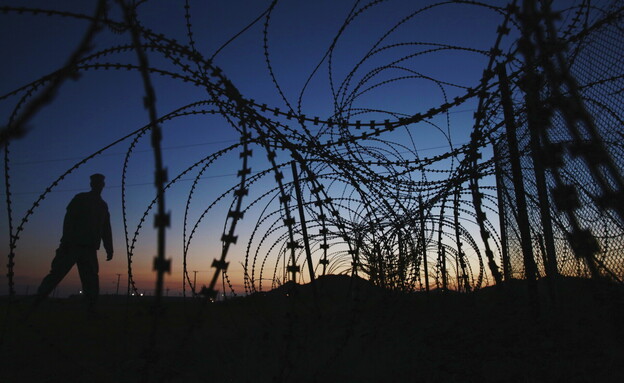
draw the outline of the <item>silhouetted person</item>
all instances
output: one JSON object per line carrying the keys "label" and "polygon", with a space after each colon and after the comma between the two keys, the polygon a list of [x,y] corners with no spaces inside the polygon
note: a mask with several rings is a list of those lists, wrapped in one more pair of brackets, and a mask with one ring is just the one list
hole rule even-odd
{"label": "silhouetted person", "polygon": [[50,273],[43,279],[36,296],[35,303],[38,304],[48,296],[72,268],[75,263],[77,265],[82,286],[82,291],[86,298],[88,305],[89,314],[95,314],[94,308],[99,294],[99,285],[97,251],[102,241],[107,254],[106,260],[110,261],[113,257],[113,247],[109,212],[107,204],[101,197],[101,192],[105,185],[103,174],[92,174],[90,178],[91,191],[77,194],[68,205],[63,225],[63,233],[60,245],[52,262]]}

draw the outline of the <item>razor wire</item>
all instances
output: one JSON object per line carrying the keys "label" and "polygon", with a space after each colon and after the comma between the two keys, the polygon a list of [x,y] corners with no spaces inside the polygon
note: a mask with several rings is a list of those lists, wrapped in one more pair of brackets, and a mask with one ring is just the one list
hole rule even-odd
{"label": "razor wire", "polygon": [[[322,58],[306,78],[295,103],[287,97],[273,58],[272,29],[281,3],[275,0],[250,24],[211,55],[200,52],[192,22],[193,13],[188,0],[183,7],[188,45],[149,29],[141,21],[141,2],[118,2],[126,17],[121,21],[108,18],[114,4],[101,0],[94,16],[26,7],[0,6],[3,14],[77,18],[92,24],[83,41],[64,67],[0,96],[0,102],[12,102],[13,110],[2,130],[9,253],[7,271],[9,294],[15,296],[14,278],[19,266],[18,242],[31,217],[49,194],[76,170],[114,146],[130,139],[121,171],[121,198],[128,276],[128,293],[138,293],[133,268],[136,247],[149,212],[156,206],[157,247],[155,296],[161,301],[165,274],[172,268],[165,254],[165,229],[173,224],[163,202],[168,192],[193,173],[181,223],[181,286],[185,295],[187,282],[193,296],[202,295],[205,303],[217,299],[218,281],[235,296],[237,287],[227,273],[234,246],[243,238],[241,287],[246,295],[265,291],[269,279],[271,290],[289,282],[308,283],[320,274],[345,274],[363,278],[380,287],[406,292],[437,289],[467,292],[510,280],[561,276],[607,279],[620,283],[624,280],[622,180],[623,126],[622,20],[624,5],[621,0],[594,2],[582,0],[554,13],[547,2],[524,1],[520,8],[515,1],[503,6],[474,1],[435,2],[410,11],[376,40],[340,81],[336,65],[342,34],[385,1],[356,2]],[[10,142],[39,134],[38,128],[26,129],[27,124],[58,91],[62,83],[87,71],[107,72],[130,71],[142,75],[149,123],[92,153],[68,169],[43,191],[19,221],[14,218]],[[439,7],[474,7],[498,15],[499,27],[489,49],[424,41],[389,42],[392,32]],[[239,141],[194,160],[168,181],[160,146],[169,124],[189,116],[206,117],[232,129]],[[256,24],[262,41],[262,55],[270,81],[281,100],[273,105],[248,97],[217,63],[221,50]],[[145,199],[138,222],[130,223],[127,179],[137,146],[149,131],[155,160],[155,196]],[[428,110],[390,111],[360,101],[383,92],[385,88],[414,80],[424,81],[439,90],[439,102]],[[461,84],[426,74],[412,60],[441,53],[479,56],[485,64],[473,84]],[[212,261],[213,274],[208,285],[199,289],[189,276],[198,248],[214,235],[215,228],[204,223],[224,211],[219,253]],[[159,116],[156,109],[156,76],[202,90],[204,98]],[[326,66],[332,110],[324,115],[305,113],[304,98],[321,67]],[[200,181],[204,175],[228,161],[238,163],[237,180],[206,200]],[[451,114],[468,105],[477,105],[467,144],[454,141]],[[438,132],[448,147],[428,157],[414,140],[423,125]],[[90,43],[106,26],[109,32],[131,34],[133,43],[95,49]],[[526,203],[520,203],[514,171],[519,171]],[[509,121],[516,125],[515,140],[505,140]],[[289,376],[289,365],[285,362],[279,376]],[[517,157],[521,169],[513,170],[513,156]],[[392,52],[404,50],[411,52],[395,58]],[[504,68],[510,74],[503,76],[495,68]],[[128,53],[134,54],[138,63],[130,61]]]}

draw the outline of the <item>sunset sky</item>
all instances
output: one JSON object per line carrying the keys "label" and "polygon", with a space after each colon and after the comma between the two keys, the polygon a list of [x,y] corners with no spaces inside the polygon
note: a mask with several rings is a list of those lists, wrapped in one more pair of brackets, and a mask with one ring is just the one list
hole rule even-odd
{"label": "sunset sky", "polygon": [[[64,82],[52,103],[43,107],[30,122],[25,137],[10,142],[10,177],[14,229],[48,186],[80,160],[150,123],[143,105],[144,90],[139,71],[100,68],[81,71],[78,79]],[[320,65],[302,96],[302,114],[328,119],[334,111],[330,82],[336,87],[381,37],[406,16],[434,2],[388,0],[370,6],[351,22],[338,39],[330,67],[326,52],[352,9],[361,9],[367,2],[325,0],[315,1],[278,1],[271,15],[268,32],[268,47],[273,72],[288,102],[294,107],[309,76]],[[110,208],[116,258],[107,263],[100,249],[100,284],[102,293],[113,293],[120,273],[121,291],[125,292],[127,271],[126,248],[122,215],[121,174],[132,137],[112,147],[67,176],[43,200],[25,225],[15,252],[15,278],[17,294],[33,293],[47,271],[61,236],[64,210],[74,194],[88,190],[90,173],[104,173],[107,185],[102,195]],[[81,40],[89,24],[87,20],[65,17],[0,12],[1,92],[3,96],[62,67]],[[377,48],[397,43],[410,43],[376,52],[356,74],[356,82],[374,67],[432,47],[421,43],[445,44],[486,51],[493,45],[503,16],[488,7],[448,2],[417,14],[386,36]],[[239,136],[220,115],[182,116],[162,124],[164,161],[170,180],[205,157],[238,142]],[[263,18],[217,54],[213,61],[246,98],[284,110],[288,109],[272,81],[264,58]],[[190,1],[192,30],[197,51],[206,58],[265,11],[272,2],[264,0],[237,0],[229,1]],[[409,114],[422,113],[445,102],[439,89],[420,79],[411,78],[389,83],[364,94],[354,105]],[[397,64],[439,80],[465,87],[477,86],[488,57],[474,52],[448,50],[419,55]],[[140,140],[129,160],[126,197],[128,229],[131,238],[144,211],[155,196],[153,156],[147,135]],[[211,262],[220,255],[220,240],[232,196],[228,196],[202,220],[189,251],[189,271],[197,270],[198,285],[206,284],[212,275]],[[182,177],[166,194],[166,205],[172,216],[172,226],[167,231],[167,258],[172,258],[172,274],[166,276],[165,284],[176,296],[181,290],[184,209],[197,169]],[[203,175],[193,196],[190,225],[194,224],[204,210],[219,195],[237,184],[240,165],[238,148],[217,159]],[[137,9],[142,26],[189,46],[183,1],[148,1]],[[209,99],[204,89],[181,80],[152,74],[157,100],[157,112],[162,116],[192,102]],[[133,273],[140,291],[150,292],[155,287],[152,266],[156,243],[152,209],[141,230],[134,254]],[[259,205],[238,226],[239,243],[230,250],[228,272],[238,294],[242,292],[244,249],[263,204]],[[450,112],[448,129],[454,146],[467,143],[476,101],[471,100]],[[424,157],[448,151],[448,144],[438,130],[423,125],[412,133]],[[60,10],[92,16],[96,1],[42,1],[14,1],[19,6]],[[105,28],[97,34],[90,54],[130,42],[130,34]],[[5,255],[9,252],[6,196],[4,178],[0,211],[0,245]],[[132,51],[101,56],[89,63],[137,64],[136,54]],[[25,92],[0,99],[0,115],[4,127]],[[247,204],[275,186],[270,175],[252,186]],[[72,270],[59,287],[59,296],[79,291],[77,272]],[[149,51],[150,66],[181,73],[164,55]],[[261,147],[256,146],[250,167],[254,173],[265,169],[268,163]],[[5,265],[0,277],[0,295],[8,291]],[[398,69],[369,83],[407,75]],[[462,94],[463,90],[449,86],[449,99]],[[108,14],[118,21],[122,14],[116,5]],[[361,118],[365,121],[390,117],[372,114]],[[505,2],[490,0],[484,3],[500,6]],[[280,164],[289,160],[288,156],[277,159]],[[387,139],[401,140],[396,134]]]}

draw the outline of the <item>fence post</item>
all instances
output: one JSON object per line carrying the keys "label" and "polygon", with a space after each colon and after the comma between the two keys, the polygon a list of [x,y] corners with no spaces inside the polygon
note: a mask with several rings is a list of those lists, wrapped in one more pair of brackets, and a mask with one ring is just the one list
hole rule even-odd
{"label": "fence post", "polygon": [[527,210],[524,183],[520,162],[514,114],[505,66],[501,64],[497,66],[502,105],[504,114],[506,129],[506,136],[509,149],[512,172],[518,217],[518,223],[521,240],[525,270],[525,275],[528,284],[529,302],[535,315],[539,314],[539,305],[537,291],[536,268],[531,241],[531,235]]}

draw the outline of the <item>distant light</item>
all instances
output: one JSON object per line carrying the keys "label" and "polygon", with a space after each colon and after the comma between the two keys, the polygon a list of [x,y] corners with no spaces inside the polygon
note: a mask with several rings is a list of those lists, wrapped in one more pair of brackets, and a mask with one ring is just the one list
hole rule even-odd
{"label": "distant light", "polygon": [[80,289],[79,294],[83,294],[83,291],[81,290]]}
{"label": "distant light", "polygon": [[143,292],[142,294],[141,292],[140,296],[144,296]]}

